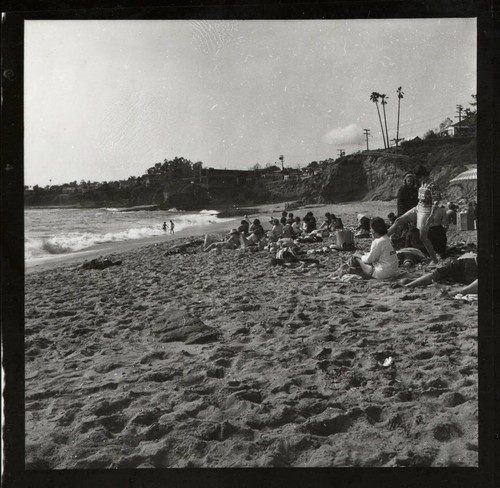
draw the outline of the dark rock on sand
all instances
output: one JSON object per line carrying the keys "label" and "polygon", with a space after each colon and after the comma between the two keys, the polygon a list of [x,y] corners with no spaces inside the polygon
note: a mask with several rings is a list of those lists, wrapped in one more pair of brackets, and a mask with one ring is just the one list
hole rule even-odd
{"label": "dark rock on sand", "polygon": [[107,268],[111,266],[120,265],[122,264],[122,261],[118,261],[114,262],[112,260],[108,259],[101,259],[97,258],[99,259],[94,259],[90,261],[87,261],[82,264],[82,269],[95,269],[102,270]]}
{"label": "dark rock on sand", "polygon": [[216,328],[207,325],[198,318],[191,315],[184,311],[167,309],[163,316],[159,317],[153,325],[153,332],[159,335],[162,342],[184,342],[187,344],[198,344],[216,341],[219,337],[220,333]]}

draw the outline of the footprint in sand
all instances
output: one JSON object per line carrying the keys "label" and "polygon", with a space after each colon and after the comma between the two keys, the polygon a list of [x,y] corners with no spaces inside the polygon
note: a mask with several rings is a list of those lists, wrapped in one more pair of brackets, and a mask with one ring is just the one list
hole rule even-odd
{"label": "footprint in sand", "polygon": [[420,360],[427,360],[433,357],[435,353],[435,351],[430,349],[427,349],[420,351],[413,356],[415,359]]}
{"label": "footprint in sand", "polygon": [[452,320],[454,317],[454,315],[450,314],[441,314],[437,316],[430,318],[427,322],[431,323],[435,323],[440,322]]}
{"label": "footprint in sand", "polygon": [[336,354],[333,359],[333,363],[338,366],[344,366],[351,367],[356,356],[355,352],[350,350],[346,350]]}

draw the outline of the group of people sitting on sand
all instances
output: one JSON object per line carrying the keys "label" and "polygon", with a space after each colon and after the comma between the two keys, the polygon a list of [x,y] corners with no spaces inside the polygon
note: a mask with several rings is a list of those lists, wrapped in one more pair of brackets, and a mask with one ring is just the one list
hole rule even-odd
{"label": "group of people sitting on sand", "polygon": [[[354,254],[350,263],[351,271],[365,277],[387,279],[397,275],[398,267],[401,261],[398,257],[398,251],[401,257],[411,256],[410,264],[429,257],[433,264],[438,264],[437,254],[444,260],[446,256],[447,246],[447,230],[450,223],[456,223],[456,206],[448,203],[448,210],[440,204],[441,196],[438,192],[433,192],[432,186],[424,183],[417,188],[416,174],[410,172],[405,175],[404,182],[398,193],[398,218],[392,213],[388,214],[389,228],[382,218],[369,219],[363,215],[358,215],[358,226],[355,237],[366,237],[369,227],[374,238],[369,254],[364,255]],[[410,288],[427,285],[435,281],[449,280],[466,285],[461,291],[462,295],[477,293],[478,279],[477,254],[472,251],[457,258],[442,261],[436,269],[405,285]]]}
{"label": "group of people sitting on sand", "polygon": [[[442,260],[446,257],[447,241],[446,231],[453,218],[453,208],[446,209],[439,203],[441,195],[433,190],[432,186],[425,183],[416,188],[417,179],[414,173],[406,173],[404,180],[404,184],[398,193],[398,217],[393,213],[388,214],[388,223],[381,217],[370,218],[362,214],[358,214],[358,224],[354,236],[358,238],[373,237],[369,253],[364,254],[354,253],[348,263],[339,269],[339,275],[350,273],[364,278],[389,279],[399,276],[399,265],[411,266],[420,261],[431,260],[434,265],[438,263],[437,254]],[[284,210],[280,219],[271,217],[270,221],[271,229],[266,233],[258,218],[250,222],[246,215],[238,228],[232,230],[223,241],[215,241],[207,235],[203,247],[204,251],[231,249],[259,250],[268,249],[276,253],[271,265],[301,262],[318,262],[306,258],[297,244],[303,242],[315,242],[332,232],[340,233],[345,232],[342,220],[328,211],[319,227],[312,212],[307,212],[303,219]],[[477,254],[469,253],[459,258],[443,261],[438,268],[411,282],[406,284],[407,287],[424,286],[434,281],[449,279],[468,285],[464,290],[468,293],[477,293]],[[339,250],[346,250],[351,248],[331,246]]]}

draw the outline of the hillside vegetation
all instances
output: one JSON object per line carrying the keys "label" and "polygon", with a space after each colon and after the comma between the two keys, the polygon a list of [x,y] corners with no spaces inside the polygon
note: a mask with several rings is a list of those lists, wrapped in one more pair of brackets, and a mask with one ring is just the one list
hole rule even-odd
{"label": "hillside vegetation", "polygon": [[410,170],[415,172],[421,180],[431,181],[445,196],[452,196],[455,190],[447,186],[453,177],[466,170],[467,166],[477,164],[476,140],[468,140],[461,144],[444,142],[439,145],[426,145],[425,141],[418,145],[399,148],[397,153],[394,149],[375,151],[367,151],[342,157],[334,161],[322,162],[322,172],[313,177],[300,181],[282,181],[271,186],[270,190],[275,201],[299,199],[312,203],[327,203],[363,200],[391,200],[395,198],[405,173]]}
{"label": "hillside vegetation", "polygon": [[242,206],[299,199],[305,203],[328,203],[364,200],[393,200],[405,173],[411,170],[423,181],[432,181],[437,188],[441,190],[445,198],[458,196],[457,191],[448,187],[449,181],[468,167],[477,163],[475,139],[447,138],[443,139],[423,141],[385,150],[366,151],[320,162],[313,176],[270,181],[262,177],[250,186],[234,188],[222,188],[209,192],[202,186],[193,182],[174,180],[170,183],[146,186],[137,183],[133,188],[120,189],[106,183],[95,189],[79,194],[63,194],[57,190],[39,190],[25,194],[25,206],[52,206],[102,207],[106,206],[121,207],[141,205],[157,205],[162,208],[174,208],[191,210],[232,205]]}

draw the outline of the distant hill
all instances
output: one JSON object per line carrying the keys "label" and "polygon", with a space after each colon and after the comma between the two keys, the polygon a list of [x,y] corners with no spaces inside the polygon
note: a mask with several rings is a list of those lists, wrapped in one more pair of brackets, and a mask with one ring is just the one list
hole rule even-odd
{"label": "distant hill", "polygon": [[118,189],[106,184],[99,188],[83,194],[63,194],[51,191],[25,193],[25,206],[124,207],[143,205],[156,205],[162,208],[174,207],[185,210],[204,209],[207,205],[220,207],[231,205],[241,206],[295,200],[301,200],[305,203],[331,203],[364,200],[391,200],[395,198],[405,173],[411,170],[423,181],[432,181],[436,187],[442,191],[444,199],[457,196],[457,191],[448,187],[449,180],[477,162],[475,138],[437,138],[409,143],[401,147],[382,150],[364,151],[334,159],[318,162],[315,170],[307,175],[295,175],[284,180],[279,170],[272,174],[272,178],[263,175],[251,184],[207,189],[193,181],[181,184],[175,180],[170,183],[152,183],[148,185],[139,185],[126,189]]}

